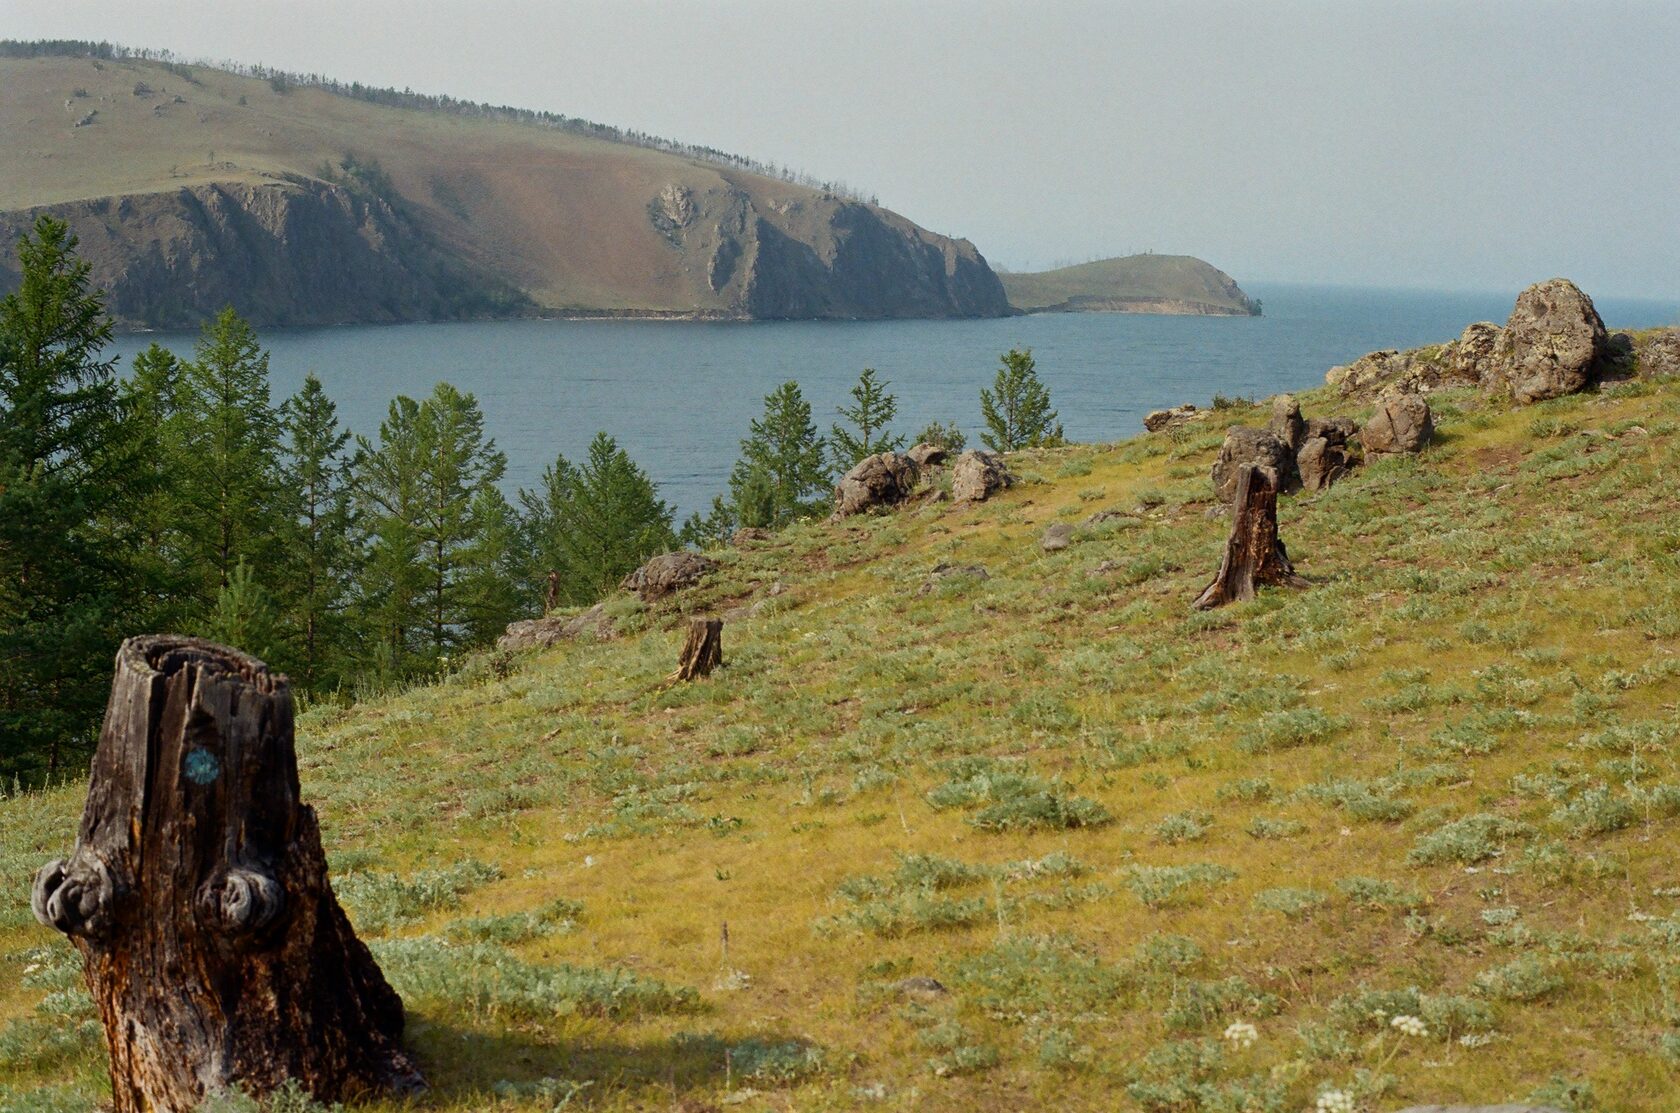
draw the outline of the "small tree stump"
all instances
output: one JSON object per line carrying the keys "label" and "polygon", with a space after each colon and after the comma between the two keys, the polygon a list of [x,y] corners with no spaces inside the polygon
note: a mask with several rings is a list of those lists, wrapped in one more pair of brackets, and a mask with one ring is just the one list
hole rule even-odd
{"label": "small tree stump", "polygon": [[153,636],[129,639],[121,647],[76,846],[69,860],[48,863],[36,877],[31,899],[36,918],[68,935],[84,958],[85,977],[107,1033],[115,1113],[182,1113],[198,1108],[208,1095],[237,1085],[253,1096],[266,1095],[291,1078],[322,1101],[426,1088],[398,1042],[403,1026],[403,1004],[356,935],[331,890],[315,814],[300,802],[289,681],[247,654],[195,639]]}
{"label": "small tree stump", "polygon": [[690,619],[686,639],[680,652],[678,669],[667,678],[667,682],[689,681],[707,676],[722,663],[721,633],[723,626],[723,619],[696,617]]}
{"label": "small tree stump", "polygon": [[1232,601],[1253,599],[1259,585],[1280,585],[1298,588],[1309,586],[1308,582],[1296,574],[1278,534],[1277,513],[1278,476],[1272,469],[1246,464],[1240,467],[1232,504],[1232,529],[1218,574],[1193,604],[1196,610],[1211,609]]}

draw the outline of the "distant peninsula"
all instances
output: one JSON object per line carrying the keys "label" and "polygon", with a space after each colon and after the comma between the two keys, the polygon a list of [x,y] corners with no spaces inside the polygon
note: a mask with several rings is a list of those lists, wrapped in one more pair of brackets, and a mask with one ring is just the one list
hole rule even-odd
{"label": "distant peninsula", "polygon": [[1200,259],[1189,256],[1146,253],[1105,259],[1041,272],[999,272],[1010,306],[1020,312],[1115,312],[1119,313],[1229,316],[1260,316],[1261,302],[1247,295],[1228,274]]}

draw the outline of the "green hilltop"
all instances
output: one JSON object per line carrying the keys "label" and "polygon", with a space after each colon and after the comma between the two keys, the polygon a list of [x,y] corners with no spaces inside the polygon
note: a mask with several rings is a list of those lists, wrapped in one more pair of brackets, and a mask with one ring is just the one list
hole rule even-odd
{"label": "green hilltop", "polygon": [[1147,253],[1106,259],[1040,272],[999,272],[1012,308],[1025,312],[1114,312],[1238,316],[1260,315],[1260,303],[1246,295],[1229,275],[1200,259],[1189,256]]}
{"label": "green hilltop", "polygon": [[[1369,461],[1324,493],[1281,502],[1281,533],[1309,587],[1199,614],[1189,604],[1216,568],[1227,531],[1207,478],[1226,423],[1264,420],[1256,408],[1128,441],[1013,454],[1017,485],[982,504],[922,503],[893,514],[806,523],[714,553],[722,568],[701,586],[654,604],[618,594],[605,607],[614,634],[524,655],[487,653],[411,690],[307,708],[298,721],[303,797],[319,810],[339,896],[408,1006],[408,1034],[440,1109],[1302,1110],[1332,1088],[1370,1109],[1538,1098],[1563,1110],[1669,1110],[1680,1056],[1680,893],[1672,850],[1679,831],[1680,538],[1668,476],[1680,467],[1680,387],[1638,378],[1520,409],[1467,388],[1432,393],[1436,439],[1420,456]],[[76,782],[4,801],[0,865],[11,897],[0,914],[0,1105],[91,1111],[103,1095],[103,1046],[70,949],[31,919],[24,895],[35,868],[68,846],[85,787]],[[723,669],[693,684],[666,685],[685,614],[726,614]],[[1299,397],[1309,416],[1366,417],[1372,407],[1323,388]],[[1039,537],[1056,522],[1073,526],[1071,546],[1046,553]]]}

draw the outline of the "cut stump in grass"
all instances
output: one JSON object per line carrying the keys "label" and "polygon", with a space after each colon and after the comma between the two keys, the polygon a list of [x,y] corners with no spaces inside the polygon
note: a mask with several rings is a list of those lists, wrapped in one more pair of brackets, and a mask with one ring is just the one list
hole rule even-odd
{"label": "cut stump in grass", "polygon": [[724,620],[717,618],[694,617],[690,619],[685,642],[680,651],[678,668],[666,681],[671,682],[683,682],[705,677],[722,664],[721,634]]}
{"label": "cut stump in grass", "polygon": [[1308,587],[1309,582],[1296,574],[1278,533],[1277,512],[1278,478],[1274,470],[1245,464],[1240,467],[1232,505],[1232,529],[1218,573],[1192,606],[1198,610],[1211,609],[1233,601],[1254,599],[1257,586]]}
{"label": "cut stump in grass", "polygon": [[106,1031],[115,1113],[196,1110],[209,1095],[235,1087],[261,1098],[292,1079],[322,1102],[424,1090],[426,1084],[399,1044],[404,1007],[344,915],[330,887],[316,816],[299,798],[290,682],[247,654],[198,639],[152,636],[129,639],[121,646],[76,845],[70,859],[48,863],[37,875],[31,897],[36,918],[69,936],[84,958],[85,977]]}

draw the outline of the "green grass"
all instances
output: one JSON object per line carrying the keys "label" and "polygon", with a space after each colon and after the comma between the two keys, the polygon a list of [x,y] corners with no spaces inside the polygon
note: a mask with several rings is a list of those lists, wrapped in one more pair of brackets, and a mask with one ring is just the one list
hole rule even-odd
{"label": "green grass", "polygon": [[[1680,467],[1680,392],[1663,384],[1549,402],[1555,427],[1623,431],[1615,438],[1533,434],[1536,411],[1507,411],[1470,394],[1441,398],[1443,441],[1419,458],[1360,469],[1322,498],[1284,500],[1280,529],[1310,587],[1199,615],[1188,606],[1217,566],[1226,524],[1206,518],[1214,438],[1153,438],[1025,455],[1014,466],[1047,478],[976,507],[929,506],[859,522],[838,547],[830,524],[804,523],[749,551],[725,551],[719,577],[614,642],[579,643],[298,720],[302,789],[321,817],[336,888],[409,1005],[409,1037],[441,1110],[591,1108],[1301,1110],[1327,1087],[1352,1092],[1368,1109],[1551,1096],[1564,1107],[1664,1112],[1680,1080],[1680,894],[1671,851],[1679,831],[1680,499],[1665,478]],[[84,790],[81,782],[0,802],[0,1105],[92,1110],[103,1094],[103,1051],[69,951],[31,921],[24,898],[36,866],[69,848]],[[661,688],[680,639],[677,611],[728,610],[776,582],[778,608],[725,628],[726,667],[702,684]],[[1091,490],[1136,514],[1079,532],[1070,550],[1044,555],[1036,542],[1046,523],[1089,517]],[[921,594],[928,569],[944,560],[990,573]],[[1402,1035],[1376,1014],[1420,1017],[1428,1036]],[[1252,1047],[1222,1035],[1237,1021],[1256,1027]],[[938,979],[948,993],[906,991],[916,978]],[[1309,414],[1336,412],[1323,394],[1309,394]],[[1091,574],[1104,561],[1149,574]]]}

